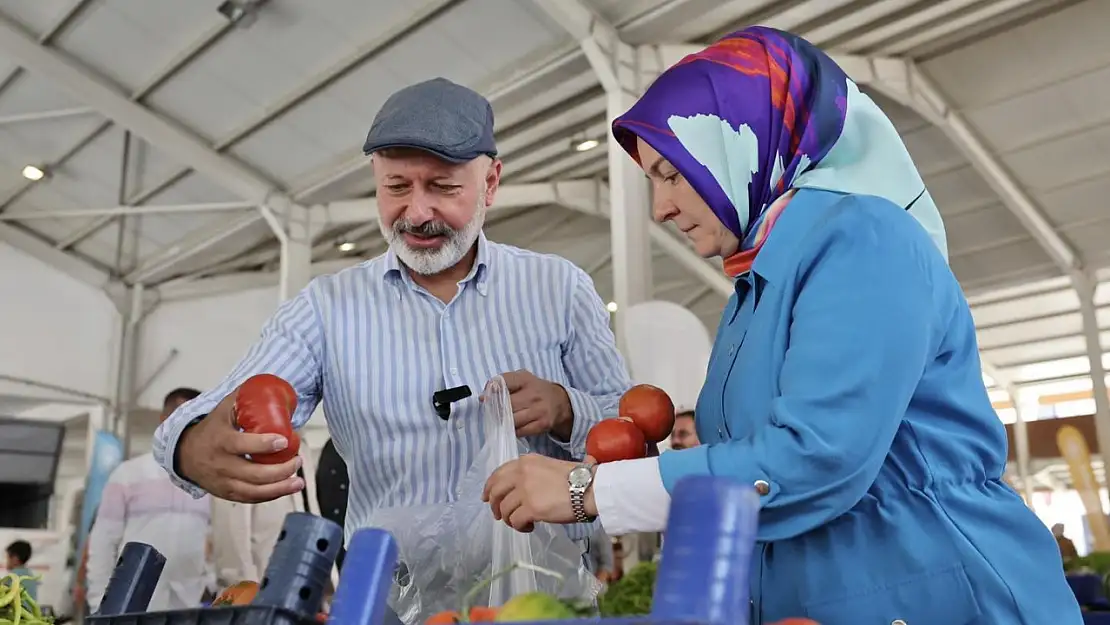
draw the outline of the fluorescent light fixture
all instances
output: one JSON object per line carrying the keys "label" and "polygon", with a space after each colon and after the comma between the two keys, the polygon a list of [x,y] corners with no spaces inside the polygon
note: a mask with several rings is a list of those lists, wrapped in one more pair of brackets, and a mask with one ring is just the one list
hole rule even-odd
{"label": "fluorescent light fixture", "polygon": [[613,313],[617,312],[618,308],[618,304],[614,301],[610,301],[606,306],[607,310],[612,313]]}
{"label": "fluorescent light fixture", "polygon": [[27,165],[23,168],[22,173],[23,177],[31,181],[38,181],[43,179],[47,173],[41,168],[34,165]]}
{"label": "fluorescent light fixture", "polygon": [[348,241],[344,241],[339,243],[338,247],[339,251],[344,252],[350,252],[354,250],[356,246],[355,243]]}
{"label": "fluorescent light fixture", "polygon": [[574,149],[579,152],[584,152],[596,148],[600,144],[598,140],[594,139],[587,139],[577,143],[574,147]]}

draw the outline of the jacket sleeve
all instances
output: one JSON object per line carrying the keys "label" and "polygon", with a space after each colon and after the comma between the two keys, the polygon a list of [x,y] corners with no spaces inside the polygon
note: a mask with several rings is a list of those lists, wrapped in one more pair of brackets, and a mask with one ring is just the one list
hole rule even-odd
{"label": "jacket sleeve", "polygon": [[664,485],[670,493],[679,479],[690,474],[722,475],[750,484],[763,480],[770,488],[761,498],[759,540],[770,541],[793,537],[823,525],[855,506],[874,482],[946,325],[933,279],[939,258],[920,228],[891,205],[861,206],[849,196],[828,220],[808,236],[795,280],[788,342],[768,423],[744,438],[663,454],[659,460]]}

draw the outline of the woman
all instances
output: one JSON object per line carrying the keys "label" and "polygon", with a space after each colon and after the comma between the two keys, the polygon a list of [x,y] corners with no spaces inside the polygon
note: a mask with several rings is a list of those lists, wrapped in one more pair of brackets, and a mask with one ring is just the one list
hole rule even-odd
{"label": "woman", "polygon": [[[711,474],[753,484],[762,501],[751,579],[754,624],[803,615],[826,625],[875,623],[1071,625],[1083,620],[1063,576],[1052,536],[1001,477],[1006,460],[1006,436],[984,389],[971,313],[947,261],[940,216],[892,124],[830,58],[803,40],[775,30],[753,27],[732,35],[668,69],[627,113],[614,122],[614,137],[645,171],[654,188],[654,221],[675,223],[703,257],[721,257],[737,288],[723,314],[696,413],[700,446],[645,459],[601,465],[585,495],[584,515],[597,515],[609,534],[664,530],[670,497],[684,476]],[[497,470],[485,490],[495,516],[524,531],[535,521],[568,523],[577,519],[566,484],[573,464],[528,456]]]}

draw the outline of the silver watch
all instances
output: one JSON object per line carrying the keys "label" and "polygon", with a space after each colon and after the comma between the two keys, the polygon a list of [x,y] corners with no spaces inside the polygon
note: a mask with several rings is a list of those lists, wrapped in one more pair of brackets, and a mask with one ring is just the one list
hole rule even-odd
{"label": "silver watch", "polygon": [[571,470],[568,476],[568,480],[572,510],[578,523],[590,523],[595,519],[587,515],[585,507],[585,494],[593,480],[593,465],[584,462]]}

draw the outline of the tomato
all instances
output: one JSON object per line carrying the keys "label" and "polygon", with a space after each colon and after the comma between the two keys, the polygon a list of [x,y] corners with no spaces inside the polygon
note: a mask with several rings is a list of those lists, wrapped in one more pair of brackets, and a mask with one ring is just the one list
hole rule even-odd
{"label": "tomato", "polygon": [[592,427],[588,433],[586,441],[586,452],[600,463],[641,458],[646,456],[646,441],[643,433],[630,419],[624,418],[605,419]]}
{"label": "tomato", "polygon": [[458,613],[453,611],[445,611],[433,615],[425,621],[425,625],[454,625],[461,622]]}
{"label": "tomato", "polygon": [[324,612],[318,612],[315,618],[316,622],[323,624],[327,623],[328,618],[328,614]]}
{"label": "tomato", "polygon": [[491,623],[495,622],[499,612],[498,608],[493,607],[475,606],[470,608],[469,613],[469,621],[473,623]]}
{"label": "tomato", "polygon": [[224,589],[217,598],[213,601],[212,606],[230,606],[249,605],[254,599],[258,592],[260,587],[258,583],[253,581],[240,581]]}
{"label": "tomato", "polygon": [[658,443],[670,435],[675,423],[675,408],[672,400],[663,389],[642,383],[631,388],[621,398],[618,409],[619,416],[631,419],[643,432],[648,443]]}
{"label": "tomato", "polygon": [[239,388],[234,405],[237,425],[245,432],[263,434],[280,434],[288,440],[288,446],[282,451],[266,454],[257,454],[250,456],[253,461],[265,464],[281,464],[297,456],[300,443],[299,438],[292,428],[292,417],[297,405],[297,395],[291,385],[280,377],[270,374],[259,374],[247,379]]}

